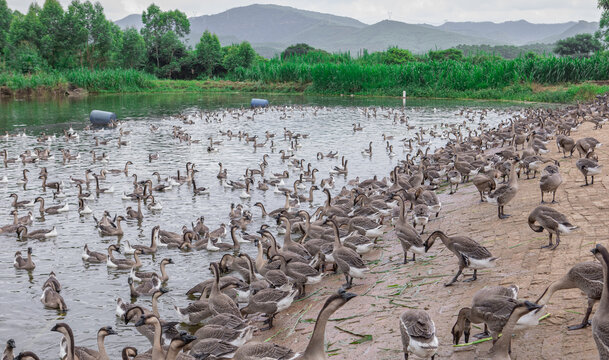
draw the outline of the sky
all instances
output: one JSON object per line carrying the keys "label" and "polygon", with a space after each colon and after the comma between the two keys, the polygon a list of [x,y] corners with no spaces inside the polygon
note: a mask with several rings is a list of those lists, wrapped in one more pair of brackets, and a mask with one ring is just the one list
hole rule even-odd
{"label": "sky", "polygon": [[[188,17],[215,14],[234,7],[249,5],[255,3],[268,3],[295,7],[301,9],[351,17],[368,24],[372,24],[382,20],[389,19],[410,23],[425,23],[438,25],[448,21],[488,21],[499,22],[522,19],[536,23],[554,23],[578,20],[599,21],[600,15],[596,0],[442,0],[306,0],[277,0],[273,1],[253,0],[104,0],[99,0],[105,10],[107,18],[117,20],[134,13],[140,14],[149,5],[154,2],[164,10],[178,9],[186,13]],[[25,12],[31,1],[27,0],[6,0],[10,8]],[[59,0],[65,8],[71,0]],[[45,0],[38,0],[39,5]]]}

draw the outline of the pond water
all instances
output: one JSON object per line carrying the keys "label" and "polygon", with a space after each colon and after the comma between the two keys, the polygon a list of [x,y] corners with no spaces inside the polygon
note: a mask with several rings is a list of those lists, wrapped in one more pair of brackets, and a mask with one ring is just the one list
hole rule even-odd
{"label": "pond water", "polygon": [[[382,179],[408,153],[400,139],[414,137],[419,128],[442,130],[440,124],[462,123],[465,119],[459,112],[464,108],[476,111],[489,109],[484,121],[491,125],[507,118],[523,104],[450,101],[407,101],[404,108],[401,99],[381,98],[336,98],[300,96],[266,96],[275,107],[254,114],[247,107],[252,94],[156,94],[152,95],[113,95],[91,96],[80,100],[16,101],[0,103],[0,131],[27,132],[27,137],[1,138],[0,145],[12,158],[37,147],[49,148],[55,159],[24,165],[18,162],[0,170],[0,179],[6,175],[10,183],[0,185],[0,226],[12,223],[10,193],[17,193],[22,201],[42,196],[48,206],[68,203],[71,210],[64,214],[39,217],[38,208],[31,208],[36,218],[30,229],[57,227],[58,236],[45,241],[18,241],[14,233],[0,234],[4,248],[0,255],[0,337],[0,344],[13,337],[19,350],[32,350],[43,358],[58,358],[60,335],[49,331],[56,322],[65,321],[73,327],[77,346],[95,347],[95,336],[99,327],[112,325],[121,335],[107,338],[106,347],[111,358],[118,358],[120,349],[130,344],[143,351],[149,347],[147,341],[131,325],[125,326],[114,314],[117,298],[129,299],[128,271],[111,270],[106,264],[90,265],[82,261],[81,254],[84,243],[92,250],[103,252],[113,243],[149,244],[151,228],[158,224],[162,229],[177,232],[203,214],[211,230],[229,221],[228,216],[231,202],[249,207],[259,200],[270,210],[283,206],[284,197],[270,191],[252,190],[251,199],[239,199],[240,190],[225,189],[216,177],[221,161],[228,170],[228,179],[238,180],[248,168],[257,168],[265,154],[269,155],[266,176],[289,169],[288,188],[299,174],[280,159],[279,150],[289,150],[291,144],[284,139],[284,128],[310,136],[301,140],[294,156],[319,169],[318,180],[329,177],[329,170],[340,163],[340,155],[349,160],[349,177],[337,176],[332,193],[337,193],[347,180],[358,176],[362,179],[377,175]],[[164,178],[184,169],[187,161],[196,164],[196,185],[210,188],[210,195],[194,196],[191,187],[186,185],[154,195],[164,208],[158,212],[144,211],[143,222],[127,221],[123,226],[125,234],[121,239],[99,236],[92,216],[78,216],[77,188],[70,182],[70,177],[83,178],[86,168],[98,174],[101,169],[122,169],[126,161],[133,161],[129,174],[137,174],[139,179],[154,179],[152,173],[157,170]],[[156,272],[161,259],[171,257],[176,264],[167,266],[170,292],[162,296],[159,303],[161,315],[165,320],[177,320],[172,305],[185,306],[190,302],[184,292],[199,282],[212,277],[208,269],[210,261],[218,261],[222,254],[203,251],[183,252],[161,247],[155,256],[142,256],[143,270]],[[114,194],[102,194],[87,203],[98,219],[104,211],[125,215],[125,208],[137,204],[120,199],[123,192],[133,191],[132,176],[109,174],[102,187],[114,186]],[[91,109],[114,111],[123,122],[121,128],[130,134],[123,137],[129,144],[118,148],[118,130],[84,131]],[[41,287],[52,270],[63,286],[62,294],[70,310],[65,314],[43,308],[40,302]],[[221,136],[219,131],[246,132],[264,142],[266,130],[275,134],[275,150],[268,145],[255,149],[251,143]],[[47,168],[50,181],[63,181],[67,198],[54,201],[51,190],[42,191],[38,173],[43,166]],[[12,268],[14,253],[19,250],[25,253],[28,246],[32,247],[36,269],[30,273]],[[201,143],[186,144],[173,138],[173,130],[177,125]],[[246,231],[253,234],[264,221],[258,208],[251,207],[254,219]],[[326,200],[321,191],[315,191],[313,204],[301,204],[301,208],[312,211]],[[69,149],[72,154],[80,154],[80,159],[63,164],[60,149]],[[80,138],[67,142],[61,135],[70,125],[78,132]],[[52,142],[38,143],[35,135],[42,132],[58,134]],[[394,157],[388,156],[382,134],[393,136]],[[92,162],[91,150],[108,155],[109,163]],[[339,158],[316,160],[316,154],[320,152],[339,151]],[[25,188],[16,184],[25,167],[29,170],[30,180]],[[218,152],[207,152],[210,136],[221,141]],[[361,152],[372,141],[373,156],[364,156]],[[243,244],[242,250],[255,255],[254,244]],[[94,136],[108,140],[108,145],[95,146]],[[175,114],[185,114],[194,124],[184,124]],[[430,139],[432,148],[443,144],[446,140]],[[361,123],[363,131],[353,132],[352,123]],[[149,163],[148,154],[158,153],[160,158]],[[149,297],[137,301],[150,308]],[[148,128],[153,124],[159,128],[153,132]],[[408,126],[398,120],[407,117]],[[478,126],[475,122],[466,122],[471,127]]]}

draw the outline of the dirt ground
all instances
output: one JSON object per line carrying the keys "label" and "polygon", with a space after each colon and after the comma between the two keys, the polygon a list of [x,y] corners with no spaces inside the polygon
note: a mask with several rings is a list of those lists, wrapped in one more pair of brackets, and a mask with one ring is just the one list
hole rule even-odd
{"label": "dirt ground", "polygon": [[[371,272],[350,291],[359,295],[334,314],[326,329],[326,342],[332,359],[403,359],[398,318],[406,308],[426,309],[435,323],[440,344],[437,359],[471,359],[485,356],[491,342],[458,348],[452,346],[451,330],[459,309],[470,305],[473,294],[484,286],[517,284],[520,288],[519,298],[535,301],[551,281],[558,279],[575,263],[594,260],[590,252],[596,242],[607,244],[607,230],[609,226],[609,200],[606,175],[596,176],[594,186],[581,187],[585,180],[576,167],[577,151],[572,158],[562,159],[553,140],[548,146],[551,152],[543,156],[559,160],[563,182],[557,193],[558,204],[550,205],[565,214],[580,229],[562,236],[560,246],[554,251],[539,248],[547,243],[547,233],[534,233],[527,224],[528,214],[540,203],[539,178],[528,180],[523,175],[519,181],[520,189],[515,199],[506,206],[505,213],[513,215],[507,220],[498,220],[496,205],[481,203],[476,189],[470,182],[453,195],[441,194],[442,210],[439,217],[428,224],[423,239],[436,229],[447,233],[468,235],[488,248],[499,260],[496,268],[479,272],[477,281],[469,283],[459,282],[450,288],[443,285],[457,272],[457,259],[438,240],[427,256],[419,257],[416,262],[403,265],[401,248],[390,228],[379,243],[380,248],[364,256],[370,263]],[[589,328],[569,332],[566,326],[580,323],[587,305],[586,297],[577,289],[556,292],[546,309],[552,315],[537,326],[516,335],[512,343],[512,359],[598,359],[598,354]],[[308,289],[310,297],[293,304],[290,309],[276,318],[275,328],[258,335],[257,340],[268,340],[302,351],[306,346],[317,314],[327,296],[338,289],[344,280],[344,276],[328,274],[319,286]],[[609,138],[609,129],[592,130],[593,124],[585,123],[570,136],[575,140],[591,135],[607,145]],[[607,163],[609,148],[605,145],[596,150],[601,165]]]}

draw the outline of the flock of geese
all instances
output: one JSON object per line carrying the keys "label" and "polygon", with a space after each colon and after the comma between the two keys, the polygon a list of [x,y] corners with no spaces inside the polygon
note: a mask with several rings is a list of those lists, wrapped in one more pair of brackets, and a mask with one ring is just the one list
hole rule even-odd
{"label": "flock of geese", "polygon": [[[591,103],[557,109],[526,109],[491,127],[484,120],[488,111],[463,110],[458,115],[466,119],[463,123],[436,124],[428,130],[410,125],[407,110],[367,108],[361,110],[368,120],[385,117],[414,135],[400,140],[383,132],[384,150],[370,144],[360,152],[366,157],[383,151],[392,159],[400,143],[405,154],[386,175],[363,179],[349,173],[348,160],[336,152],[319,152],[314,160],[301,159],[297,151],[310,135],[283,128],[283,135],[267,131],[261,136],[227,130],[202,142],[208,153],[220,151],[224,141],[241,141],[255,150],[262,147],[272,150],[238,177],[221,163],[216,177],[225,189],[237,189],[244,204],[254,191],[271,191],[285,198],[284,206],[268,210],[261,201],[253,205],[231,204],[229,216],[217,229],[209,229],[203,215],[176,234],[157,225],[151,228],[149,246],[126,240],[108,245],[104,250],[91,238],[83,244],[82,261],[128,272],[127,284],[133,303],[117,299],[116,314],[124,324],[130,324],[150,342],[150,349],[122,348],[121,359],[326,359],[325,327],[331,315],[358,295],[349,291],[370,273],[365,255],[380,245],[374,241],[393,228],[403,251],[403,267],[430,251],[437,239],[455,256],[458,270],[446,286],[455,286],[467,268],[473,272],[464,282],[477,281],[478,270],[496,267],[501,261],[475,240],[455,229],[436,230],[425,236],[425,227],[443,211],[438,193],[447,187],[453,195],[463,183],[472,182],[480,193],[480,201],[496,204],[498,219],[510,217],[505,212],[516,195],[523,177],[539,179],[541,205],[532,210],[527,221],[533,232],[548,231],[551,251],[560,244],[560,236],[578,228],[554,207],[544,205],[544,194],[552,193],[552,204],[556,202],[556,191],[563,182],[559,160],[547,157],[549,141],[553,139],[564,157],[579,156],[576,165],[589,187],[602,170],[594,150],[602,144],[594,138],[571,139],[571,132],[584,122],[593,122],[599,129],[609,114],[606,96]],[[74,161],[88,161],[64,147],[58,160],[48,145],[54,142],[72,143],[82,136],[71,128],[61,136],[41,134],[37,139],[38,146],[12,158],[9,146],[1,150],[5,168],[23,166],[21,179],[1,178],[2,182],[41,188],[40,196],[22,201],[17,192],[10,194],[14,222],[0,227],[0,234],[28,241],[27,256],[21,251],[15,252],[14,268],[32,272],[36,266],[33,257],[36,242],[57,236],[62,228],[32,229],[33,219],[76,211],[97,227],[100,235],[121,238],[128,220],[141,222],[145,215],[142,208],[160,212],[163,206],[154,196],[182,186],[194,196],[211,195],[208,188],[196,186],[197,165],[191,162],[178,166],[176,175],[149,174],[150,178],[130,172],[131,160],[118,169],[86,170],[83,178],[48,173],[45,161],[59,161],[64,165]],[[520,299],[518,285],[484,287],[475,294],[470,305],[459,310],[452,332],[454,344],[469,341],[472,324],[484,324],[484,334],[493,337],[488,359],[510,359],[513,332],[538,324],[539,312],[557,290],[579,288],[587,295],[588,307],[584,319],[571,330],[587,327],[594,303],[601,302],[592,319],[592,333],[602,359],[609,358],[609,303],[608,274],[609,252],[600,244],[591,250],[597,260],[577,264],[562,278],[550,285],[536,301]],[[300,353],[271,342],[252,341],[253,335],[273,328],[274,317],[288,309],[296,299],[306,300],[309,289],[334,273],[341,273],[346,282],[326,299],[318,315],[306,349]],[[166,268],[177,262],[182,251],[226,252],[219,261],[205,264],[213,277],[194,285],[187,293],[197,299],[186,306],[175,305],[173,318],[161,318],[157,299],[170,290],[166,286],[175,281]],[[399,326],[405,359],[411,355],[433,359],[440,346],[432,316],[424,310],[407,309],[395,325]],[[60,358],[71,360],[118,358],[105,350],[105,338],[118,333],[109,325],[97,331],[97,348],[77,347],[71,326],[61,321],[50,330],[63,335],[58,339]],[[122,193],[121,200],[135,202],[120,215],[102,211],[98,219],[87,204],[100,196],[111,196],[115,192],[112,176],[132,177],[133,191]],[[185,124],[219,122],[226,117],[251,121],[262,112],[277,112],[281,118],[290,117],[293,107],[276,107],[247,111],[227,110],[176,117]],[[41,303],[47,308],[69,313],[70,299],[64,299],[60,281],[52,271],[42,288]],[[129,132],[121,128],[113,139],[94,136],[96,148],[126,146]],[[16,341],[9,339],[2,359],[39,359],[33,351],[16,352]],[[173,126],[172,138],[190,145],[200,143],[183,126]],[[142,257],[162,255],[158,271],[140,271]],[[44,203],[50,189],[56,202],[73,195],[80,205],[75,211],[67,203],[50,206]],[[318,164],[325,159],[339,162],[325,177],[319,173]],[[107,164],[109,156],[91,151],[91,163]],[[325,202],[320,206],[311,208],[315,190],[324,194]],[[275,156],[286,167],[272,172],[268,161]],[[190,333],[179,329],[180,322],[197,327]],[[264,224],[252,230],[252,222],[260,216]],[[5,138],[17,141],[22,134],[6,133]],[[151,298],[151,309],[135,299]],[[148,154],[149,163],[159,160],[159,153]],[[76,195],[65,194],[68,187],[79,188]],[[430,141],[443,141],[445,145],[432,148]],[[360,123],[353,125],[353,133],[364,130]],[[342,189],[335,185],[340,177],[346,182]],[[97,130],[86,128],[83,132],[95,135]],[[38,180],[28,178],[39,169]],[[247,246],[255,257],[242,250]],[[152,124],[151,134],[160,130]]]}

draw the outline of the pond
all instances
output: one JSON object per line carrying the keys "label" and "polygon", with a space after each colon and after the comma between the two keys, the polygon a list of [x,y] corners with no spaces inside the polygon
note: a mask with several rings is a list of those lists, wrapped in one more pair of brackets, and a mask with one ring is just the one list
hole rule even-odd
{"label": "pond", "polygon": [[[58,357],[60,336],[49,331],[56,322],[63,321],[73,326],[77,346],[95,347],[95,336],[99,327],[112,325],[120,336],[107,338],[106,347],[111,358],[118,358],[120,349],[130,344],[143,351],[149,347],[145,338],[139,335],[132,324],[126,325],[115,316],[116,298],[129,299],[128,271],[112,270],[104,264],[86,264],[81,258],[83,246],[105,253],[111,243],[149,244],[151,228],[158,224],[164,230],[179,232],[202,215],[211,230],[228,221],[231,203],[242,204],[253,213],[253,221],[246,231],[253,234],[264,222],[274,227],[273,219],[264,219],[254,203],[260,201],[270,210],[283,206],[285,197],[272,191],[252,190],[250,199],[240,199],[241,190],[227,189],[216,177],[220,161],[228,171],[228,178],[237,182],[247,169],[258,169],[264,155],[269,154],[265,177],[288,170],[287,188],[292,186],[300,171],[281,159],[280,150],[289,152],[292,144],[284,138],[284,128],[308,136],[299,140],[293,156],[318,169],[317,185],[344,156],[348,161],[349,176],[337,176],[332,193],[336,194],[352,178],[387,177],[390,170],[411,151],[400,139],[415,139],[413,154],[418,149],[415,133],[424,128],[423,147],[444,145],[446,139],[429,137],[430,129],[441,135],[445,125],[467,122],[463,133],[478,126],[481,110],[488,109],[483,121],[491,126],[510,117],[523,104],[476,102],[407,100],[404,107],[401,99],[256,95],[268,98],[275,107],[254,112],[247,107],[252,94],[155,94],[151,95],[101,95],[75,100],[0,102],[0,130],[13,133],[25,131],[27,135],[0,139],[0,146],[11,158],[38,147],[50,149],[55,159],[24,165],[18,162],[0,170],[0,178],[7,176],[9,183],[0,185],[0,226],[12,223],[10,193],[17,193],[21,201],[43,196],[47,206],[69,204],[70,211],[57,215],[39,216],[38,208],[21,209],[20,216],[31,210],[36,218],[30,229],[57,227],[58,236],[44,241],[18,241],[15,233],[0,234],[4,249],[0,254],[0,307],[0,341],[15,338],[19,350],[32,350],[44,359]],[[133,192],[132,174],[137,174],[138,180],[153,179],[152,172],[158,171],[163,178],[184,170],[187,162],[196,164],[196,185],[208,187],[210,194],[195,196],[190,185],[175,187],[170,191],[155,193],[156,200],[162,204],[162,211],[152,212],[145,208],[143,222],[126,221],[122,238],[99,236],[92,215],[78,216],[77,189],[69,177],[82,178],[88,168],[98,175],[101,169],[122,169],[127,161],[133,162],[128,174],[108,175],[101,187],[114,187],[114,194],[102,194],[87,203],[98,219],[104,210],[125,216],[125,208],[137,204],[123,199],[121,194]],[[162,296],[159,303],[161,316],[167,320],[177,320],[173,305],[186,306],[191,300],[184,294],[192,286],[211,277],[209,263],[220,259],[222,252],[193,251],[185,252],[161,247],[155,256],[142,256],[143,270],[156,272],[162,258],[172,258],[175,264],[167,266],[169,293]],[[69,309],[66,315],[44,308],[40,301],[41,287],[52,270],[63,286],[62,294]],[[121,128],[130,134],[121,137],[128,145],[117,147],[119,129],[85,130],[91,109],[114,111],[123,122]],[[43,193],[38,175],[42,167],[46,167],[50,181],[62,181],[67,198],[54,200],[51,189]],[[36,267],[31,273],[12,268],[15,251],[25,252],[31,246]],[[265,132],[275,134],[273,149],[270,140],[262,147],[254,148],[253,143],[220,135],[228,130],[257,135],[259,143],[265,143]],[[322,191],[315,191],[313,203],[301,203],[300,208],[312,212],[326,200]],[[189,134],[194,143],[182,142],[173,137],[175,126]],[[81,158],[63,164],[60,149],[67,149]],[[90,150],[107,154],[108,162],[93,162]],[[38,143],[36,133],[57,134],[53,141]],[[317,160],[316,153],[338,151],[338,158]],[[67,142],[62,133],[71,126],[80,136]],[[29,169],[29,181],[25,187],[16,184],[24,169]],[[223,143],[216,145],[218,152],[207,152],[210,137]],[[387,134],[395,156],[389,156],[382,134]],[[243,244],[242,251],[255,255],[254,244]],[[371,156],[361,154],[370,141],[373,151]],[[94,137],[107,140],[109,144],[96,146]],[[465,119],[468,110],[476,114],[472,122]],[[353,132],[353,123],[362,125],[362,131]],[[149,297],[136,301],[150,307]],[[159,158],[149,163],[149,154],[158,154]],[[183,119],[192,120],[193,124],[184,124]],[[261,179],[258,174],[255,179],[256,186]],[[152,132],[151,124],[159,128]]]}

